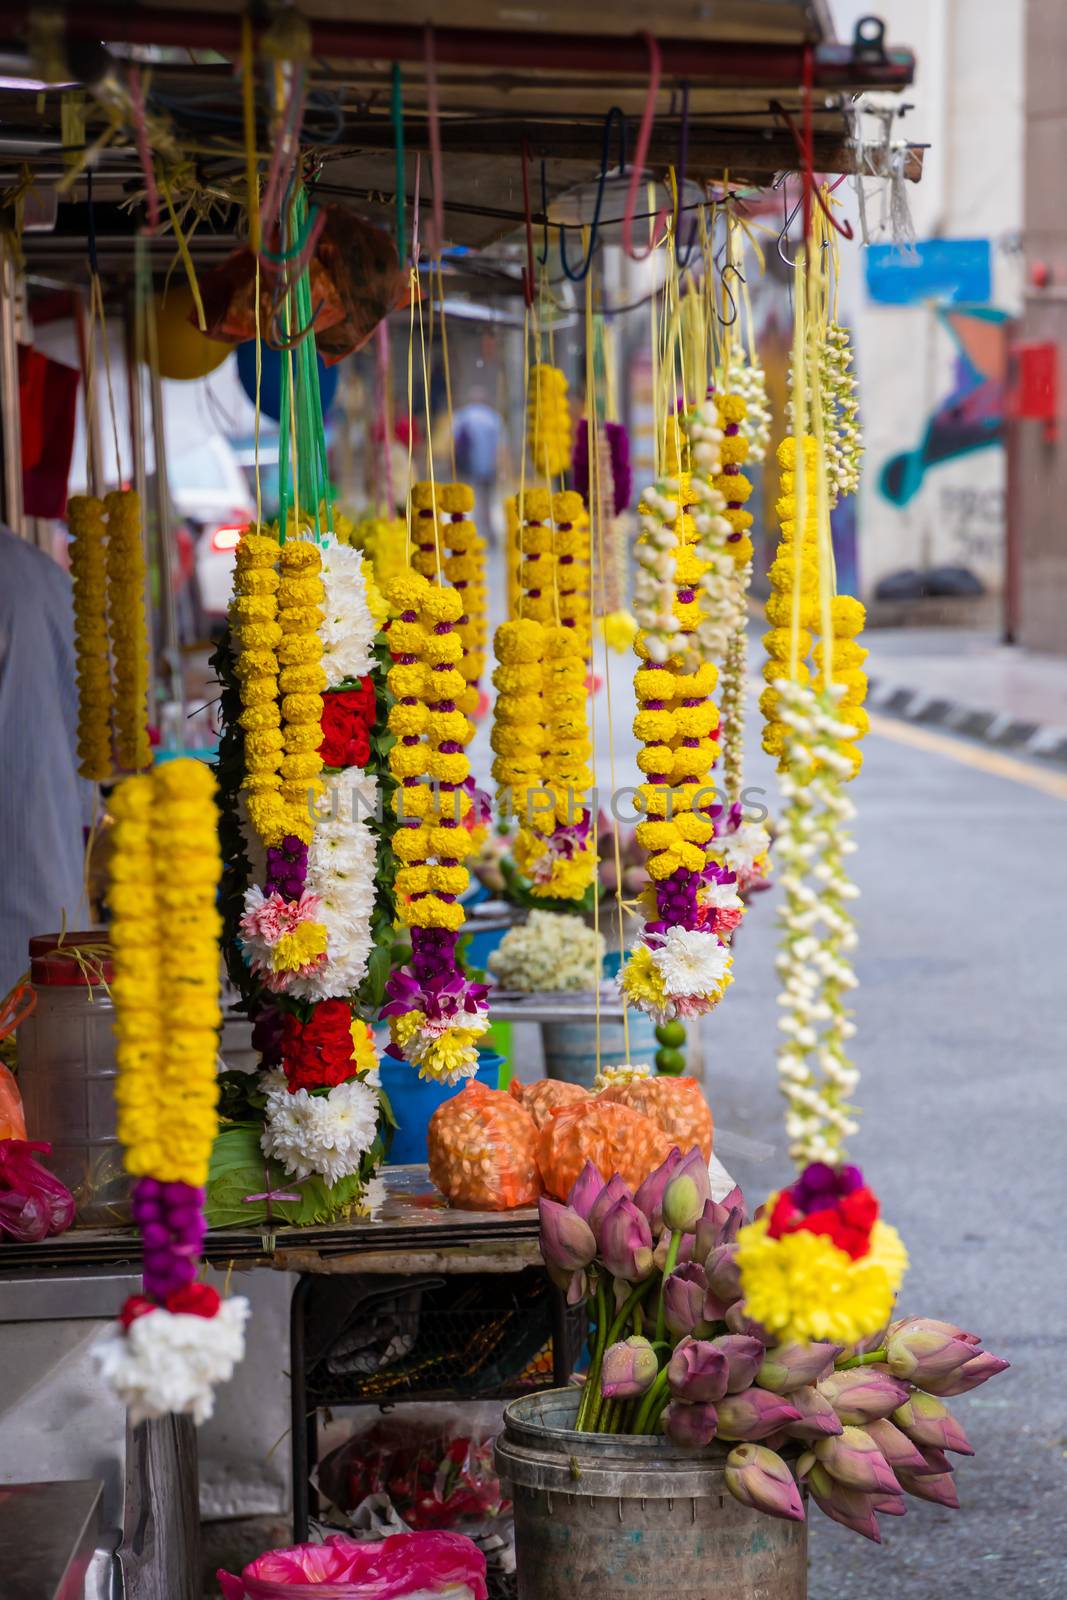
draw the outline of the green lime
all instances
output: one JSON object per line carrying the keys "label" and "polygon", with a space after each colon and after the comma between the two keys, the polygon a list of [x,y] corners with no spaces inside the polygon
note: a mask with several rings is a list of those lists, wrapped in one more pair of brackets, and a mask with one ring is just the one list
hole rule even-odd
{"label": "green lime", "polygon": [[672,1048],[661,1048],[655,1053],[655,1064],[659,1074],[675,1076],[684,1073],[686,1065],[685,1055],[680,1051]]}
{"label": "green lime", "polygon": [[675,1049],[684,1046],[687,1037],[685,1025],[675,1019],[655,1027],[655,1037],[661,1045]]}

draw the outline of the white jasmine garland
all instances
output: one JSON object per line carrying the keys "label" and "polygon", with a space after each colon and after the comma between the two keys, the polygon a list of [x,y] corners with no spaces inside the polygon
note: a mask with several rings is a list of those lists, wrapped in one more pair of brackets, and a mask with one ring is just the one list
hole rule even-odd
{"label": "white jasmine garland", "polygon": [[626,1084],[639,1080],[650,1078],[655,1075],[653,1067],[650,1063],[634,1063],[627,1062],[609,1066],[604,1066],[599,1069],[594,1078],[594,1088],[598,1093],[608,1088]]}
{"label": "white jasmine garland", "polygon": [[317,821],[309,850],[305,891],[319,898],[317,917],[327,929],[327,961],[307,976],[292,979],[287,992],[301,999],[314,1001],[351,995],[363,979],[373,944],[371,934],[378,842],[366,818],[375,806],[377,787],[375,778],[354,768],[325,776],[325,790],[319,806],[327,812],[325,820]]}
{"label": "white jasmine garland", "polygon": [[292,1093],[274,1083],[268,1091],[264,1131],[260,1139],[264,1154],[280,1161],[297,1180],[314,1174],[322,1177],[329,1186],[358,1173],[362,1159],[374,1143],[377,1131],[379,1104],[375,1090],[359,1078],[332,1087],[327,1095],[311,1094],[303,1088]]}
{"label": "white jasmine garland", "polygon": [[93,1355],[100,1372],[119,1400],[128,1407],[132,1425],[171,1414],[191,1415],[198,1425],[213,1415],[214,1386],[228,1380],[245,1353],[244,1326],[250,1311],[248,1300],[235,1295],[222,1301],[216,1314],[211,1318],[158,1308],[137,1317],[126,1330],[120,1322],[109,1325],[94,1346]]}
{"label": "white jasmine garland", "polygon": [[335,688],[346,680],[363,677],[370,672],[373,662],[372,651],[377,630],[368,605],[362,553],[351,546],[335,543],[323,547],[321,576],[326,592],[324,621],[318,631],[323,644],[322,665],[326,675],[328,688]]}
{"label": "white jasmine garland", "polygon": [[722,989],[731,965],[730,952],[714,934],[698,929],[689,929],[676,925],[669,928],[658,946],[652,949],[651,959],[659,974],[667,995],[674,997],[700,997],[713,995]]}

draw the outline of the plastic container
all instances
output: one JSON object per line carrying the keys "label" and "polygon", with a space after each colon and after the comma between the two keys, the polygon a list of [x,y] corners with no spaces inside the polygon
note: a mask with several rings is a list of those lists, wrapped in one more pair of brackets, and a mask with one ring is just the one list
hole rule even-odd
{"label": "plastic container", "polygon": [[579,1396],[575,1389],[553,1390],[514,1401],[505,1409],[505,1430],[496,1443],[498,1475],[510,1484],[515,1514],[518,1600],[690,1600],[805,1600],[807,1589],[807,1524],[774,1519],[740,1504],[727,1492],[723,1475],[727,1448],[715,1443],[703,1451],[683,1450],[663,1437],[575,1433],[573,1427]]}
{"label": "plastic container", "polygon": [[[106,942],[106,930],[75,933],[34,937],[29,946],[31,977],[36,996],[36,1006],[17,1031],[19,1081],[29,1138],[47,1140],[53,1146],[46,1165],[74,1194],[77,1225],[98,1227],[128,1224],[132,1180],[124,1170],[116,1131],[114,1009],[105,984],[62,950]],[[106,958],[101,968],[104,980],[112,975]]]}
{"label": "plastic container", "polygon": [[[382,1087],[388,1098],[398,1125],[394,1134],[389,1156],[389,1165],[425,1164],[428,1160],[427,1129],[430,1118],[439,1106],[461,1091],[465,1080],[454,1085],[420,1079],[415,1067],[384,1054],[379,1061]],[[479,1068],[475,1078],[489,1088],[496,1089],[505,1060],[494,1051],[479,1050]]]}
{"label": "plastic container", "polygon": [[542,1024],[542,1035],[545,1073],[547,1077],[578,1084],[592,1091],[598,1067],[622,1066],[628,1059],[635,1064],[653,1064],[657,1047],[654,1024],[651,1019],[632,1007],[628,1016],[629,1053],[627,1055],[627,1035],[621,1022],[602,1022],[600,1028],[600,1047],[598,1056],[596,1023],[584,1021],[546,1022]]}

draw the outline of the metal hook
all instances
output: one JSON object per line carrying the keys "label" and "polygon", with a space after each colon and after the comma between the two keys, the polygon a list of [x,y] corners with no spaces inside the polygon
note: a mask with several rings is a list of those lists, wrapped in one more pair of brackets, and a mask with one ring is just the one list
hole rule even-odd
{"label": "metal hook", "polygon": [[678,170],[674,244],[675,261],[678,267],[685,269],[691,259],[695,246],[699,223],[699,212],[692,220],[684,255],[680,251],[680,222],[687,172],[689,129],[689,84],[687,80],[681,84],[682,102],[679,136]]}
{"label": "metal hook", "polygon": [[[814,182],[814,173],[810,166],[804,140],[791,113],[778,101],[770,101],[771,109],[782,118],[791,134],[801,160],[801,171],[810,187],[810,191],[830,224],[839,235],[848,240],[853,239],[854,235],[851,224],[847,219],[840,221],[834,217],[821,192]],[[831,188],[831,193],[845,177],[844,173]],[[781,257],[790,265],[787,258]]]}
{"label": "metal hook", "polygon": [[728,273],[733,273],[736,278],[744,284],[744,274],[732,263],[728,263],[723,268],[720,274],[720,281],[723,292],[729,302],[733,315],[728,319],[724,317],[716,304],[716,314],[722,327],[732,327],[737,323],[739,316],[739,307],[726,280]]}
{"label": "metal hook", "polygon": [[[784,223],[776,241],[777,253],[784,264],[791,268],[795,266],[796,258],[790,259],[786,254],[783,248],[784,241],[790,227],[803,206],[803,198],[796,203],[790,212],[785,215],[785,195],[783,191],[783,203]],[[816,194],[822,209],[832,222],[837,226],[822,198],[821,191],[817,190]],[[848,174],[841,174],[830,187],[828,192],[832,194],[845,180]],[[844,237],[852,238],[851,229]],[[828,242],[824,240],[823,249],[828,248]],[[843,233],[843,229],[838,226],[838,231]]]}
{"label": "metal hook", "polygon": [[[625,174],[626,156],[626,126],[624,113],[618,106],[612,106],[606,115],[604,123],[601,162],[598,185],[585,260],[579,269],[572,270],[566,258],[565,231],[563,224],[559,227],[560,241],[559,245],[561,262],[565,276],[573,282],[584,281],[591,264],[596,244],[608,168],[612,126],[617,117],[619,126],[619,168],[620,176]],[[547,204],[543,198],[543,203],[547,228]]]}
{"label": "metal hook", "polygon": [[547,194],[546,169],[546,160],[542,158],[540,166],[540,178],[543,238],[542,249],[537,259],[539,265],[545,265],[548,259],[549,247],[548,203]]}

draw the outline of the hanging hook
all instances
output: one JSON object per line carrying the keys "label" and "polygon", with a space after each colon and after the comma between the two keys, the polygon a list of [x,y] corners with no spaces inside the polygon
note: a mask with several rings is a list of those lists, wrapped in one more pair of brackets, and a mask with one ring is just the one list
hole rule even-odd
{"label": "hanging hook", "polygon": [[694,251],[700,218],[696,215],[692,220],[684,255],[680,251],[680,223],[686,179],[689,132],[689,83],[686,79],[682,84],[682,105],[679,135],[678,178],[674,228],[674,248],[676,264],[683,269],[687,267]]}
{"label": "hanging hook", "polygon": [[[778,101],[771,101],[771,109],[782,118],[792,136],[801,160],[801,169],[805,182],[805,191],[801,200],[790,215],[783,230],[783,235],[798,211],[804,206],[810,206],[810,197],[815,200],[831,225],[839,235],[850,241],[854,236],[853,229],[847,219],[839,220],[834,217],[823,196],[819,187],[815,185],[810,153],[791,113]],[[848,174],[842,174],[831,188],[830,192],[837,188]],[[783,236],[779,235],[779,254],[781,254],[780,243]]]}
{"label": "hanging hook", "polygon": [[727,263],[723,268],[720,274],[720,281],[723,292],[729,302],[733,315],[728,319],[724,317],[716,304],[716,314],[722,327],[732,327],[738,322],[739,314],[739,307],[727,282],[727,274],[731,273],[742,283],[746,282],[744,276],[740,269],[732,263]]}
{"label": "hanging hook", "polygon": [[550,245],[549,236],[547,186],[546,175],[546,159],[542,158],[540,166],[540,183],[542,214],[542,249],[537,258],[538,264],[542,266],[546,265],[548,258]]}
{"label": "hanging hook", "polygon": [[[783,208],[784,222],[776,240],[777,252],[784,264],[791,268],[795,266],[796,258],[790,259],[783,249],[785,238],[791,225],[803,206],[802,197],[786,215],[786,197],[783,189]],[[816,196],[821,208],[840,233],[847,238],[853,238],[851,228],[846,232],[844,227],[839,226],[826,206],[820,190],[816,190]],[[827,193],[832,194],[846,179],[849,174],[841,174],[829,188]]]}
{"label": "hanging hook", "polygon": [[634,261],[646,260],[650,256],[667,218],[668,213],[666,207],[657,213],[653,221],[649,247],[640,253],[634,251],[632,233],[638,186],[642,176],[655,116],[655,103],[661,76],[661,53],[657,40],[649,31],[643,31],[642,36],[648,48],[650,61],[649,80],[630,180],[622,222],[622,244],[627,255]]}
{"label": "hanging hook", "polygon": [[[561,224],[559,229],[560,239],[559,244],[561,264],[565,275],[571,282],[582,282],[589,271],[596,245],[608,168],[612,127],[617,117],[619,125],[619,175],[625,174],[626,154],[626,126],[624,112],[617,106],[612,106],[606,115],[604,123],[601,160],[597,191],[590,228],[587,252],[582,267],[573,271],[566,258],[565,229]],[[547,226],[547,203],[545,213]]]}

